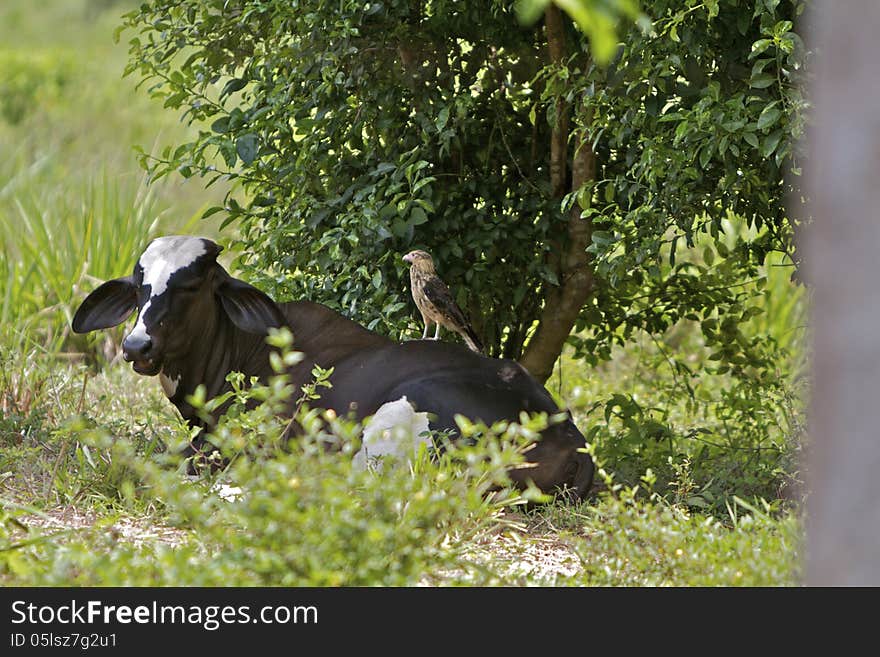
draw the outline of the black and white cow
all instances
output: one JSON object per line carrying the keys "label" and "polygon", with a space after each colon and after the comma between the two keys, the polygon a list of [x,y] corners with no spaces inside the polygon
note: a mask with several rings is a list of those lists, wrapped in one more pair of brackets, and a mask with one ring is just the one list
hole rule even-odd
{"label": "black and white cow", "polygon": [[[105,282],[86,297],[73,318],[72,329],[79,333],[116,326],[137,311],[136,323],[122,343],[124,357],[140,375],[158,376],[165,394],[191,425],[207,428],[186,400],[201,383],[210,399],[228,390],[227,374],[235,370],[265,381],[272,373],[265,337],[270,327],[288,326],[294,334],[294,347],[306,357],[288,371],[297,389],[311,380],[314,364],[333,369],[331,388],[321,390],[321,398],[313,404],[362,420],[388,402],[405,397],[419,410],[432,414],[431,429],[456,431],[455,414],[490,423],[503,419],[517,421],[521,411],[556,413],[560,411],[546,390],[515,361],[485,357],[456,344],[423,339],[400,343],[374,333],[321,304],[305,301],[277,303],[255,287],[230,276],[216,259],[222,248],[209,239],[171,235],[153,240],[139,259],[131,276]],[[531,480],[543,491],[565,488],[579,497],[591,487],[594,467],[590,456],[583,451],[585,440],[572,421],[568,420],[548,427],[527,457],[534,467],[512,470],[511,477],[520,486]],[[197,438],[193,449],[203,447]]]}

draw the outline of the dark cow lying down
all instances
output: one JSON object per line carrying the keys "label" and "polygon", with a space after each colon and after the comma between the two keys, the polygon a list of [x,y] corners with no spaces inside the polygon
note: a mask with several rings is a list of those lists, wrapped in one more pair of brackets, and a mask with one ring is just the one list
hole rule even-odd
{"label": "dark cow lying down", "polygon": [[[431,429],[456,431],[455,413],[488,424],[504,419],[518,421],[520,411],[556,413],[560,411],[546,390],[515,361],[483,357],[457,344],[426,340],[398,343],[370,331],[321,304],[303,301],[278,304],[254,287],[229,275],[216,259],[222,247],[207,239],[172,235],[154,240],[142,254],[131,276],[107,281],[87,296],[75,314],[71,327],[79,333],[116,326],[137,310],[137,321],[123,341],[123,356],[140,375],[158,375],[165,394],[192,426],[205,426],[185,399],[202,383],[209,399],[230,389],[225,377],[234,370],[266,381],[272,374],[265,337],[270,327],[290,326],[296,347],[306,358],[288,371],[297,389],[311,380],[314,364],[333,369],[332,388],[324,389],[315,405],[363,420],[385,403],[405,397],[420,411],[432,413]],[[594,467],[590,456],[580,450],[585,447],[585,439],[570,419],[547,428],[527,457],[534,467],[513,470],[510,477],[520,486],[531,480],[545,492],[565,488],[579,497],[591,487]]]}

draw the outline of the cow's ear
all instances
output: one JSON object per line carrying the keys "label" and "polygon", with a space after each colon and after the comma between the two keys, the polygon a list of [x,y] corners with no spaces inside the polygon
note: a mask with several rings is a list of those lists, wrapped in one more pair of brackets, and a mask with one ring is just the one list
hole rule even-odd
{"label": "cow's ear", "polygon": [[264,334],[271,328],[279,328],[288,324],[279,306],[267,295],[258,289],[238,279],[227,277],[220,284],[216,290],[225,311],[233,323],[239,328],[249,333]]}
{"label": "cow's ear", "polygon": [[137,307],[137,289],[130,277],[108,280],[90,293],[84,300],[77,310],[72,321],[72,328],[75,333],[82,333],[112,327],[120,324],[128,318]]}
{"label": "cow's ear", "polygon": [[202,238],[202,241],[206,249],[207,254],[211,260],[216,260],[219,254],[223,251],[223,247],[213,241],[206,238]]}

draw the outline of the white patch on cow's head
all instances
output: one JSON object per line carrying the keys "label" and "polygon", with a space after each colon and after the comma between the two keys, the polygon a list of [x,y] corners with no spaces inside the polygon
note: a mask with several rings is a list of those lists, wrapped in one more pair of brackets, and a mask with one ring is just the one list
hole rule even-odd
{"label": "white patch on cow's head", "polygon": [[168,376],[163,372],[160,372],[159,377],[160,383],[164,393],[169,399],[173,397],[176,392],[180,382],[181,378],[179,375],[173,379]]}
{"label": "white patch on cow's head", "polygon": [[206,241],[201,238],[185,236],[169,236],[158,238],[152,241],[142,255],[139,262],[143,270],[143,285],[151,285],[151,296],[161,295],[167,288],[170,279],[176,271],[192,265],[197,258],[207,253]]}
{"label": "white patch on cow's head", "polygon": [[383,404],[365,425],[362,440],[362,447],[353,457],[354,469],[363,470],[370,467],[380,471],[384,461],[389,459],[398,462],[410,462],[417,454],[422,445],[430,445],[430,437],[424,434],[429,430],[428,413],[416,411],[404,395],[401,399]]}
{"label": "white patch on cow's head", "polygon": [[193,264],[201,256],[207,253],[207,242],[201,238],[186,236],[169,236],[157,238],[150,243],[139,260],[143,273],[142,285],[150,285],[150,296],[140,311],[135,326],[129,335],[146,338],[147,334],[144,318],[154,298],[164,293],[174,273]]}

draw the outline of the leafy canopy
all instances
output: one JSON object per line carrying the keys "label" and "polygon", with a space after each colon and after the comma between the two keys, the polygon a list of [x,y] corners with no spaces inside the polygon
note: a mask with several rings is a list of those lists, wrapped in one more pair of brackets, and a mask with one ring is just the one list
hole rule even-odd
{"label": "leafy canopy", "polygon": [[[570,29],[571,54],[563,66],[549,64],[541,27],[520,27],[508,2],[315,2],[196,0],[153,0],[127,16],[125,26],[132,32],[130,72],[139,72],[152,94],[202,128],[198,138],[146,160],[154,177],[177,171],[183,176],[228,177],[241,183],[221,210],[237,225],[248,252],[241,264],[279,294],[320,299],[385,332],[397,333],[414,314],[406,296],[400,254],[415,246],[430,249],[487,343],[509,356],[518,356],[540,308],[543,290],[559,283],[545,258],[564,226],[566,206],[579,199],[595,224],[592,247],[598,279],[594,302],[584,309],[581,325],[600,328],[588,351],[603,353],[636,298],[649,298],[655,310],[634,326],[657,332],[686,314],[722,307],[726,316],[738,301],[716,289],[751,278],[769,250],[791,251],[791,225],[784,208],[785,172],[799,170],[791,148],[802,130],[802,101],[795,86],[804,58],[803,44],[792,28],[802,2],[766,0],[747,8],[734,0],[657,0],[644,6],[655,22],[649,31],[634,25],[610,68],[593,66],[586,37]],[[596,180],[561,204],[549,194],[549,143],[558,97],[577,101],[576,129],[588,131],[600,159]],[[722,222],[731,212],[746,219],[752,238],[720,252],[717,263],[680,262],[681,248],[706,231],[719,244]]]}

